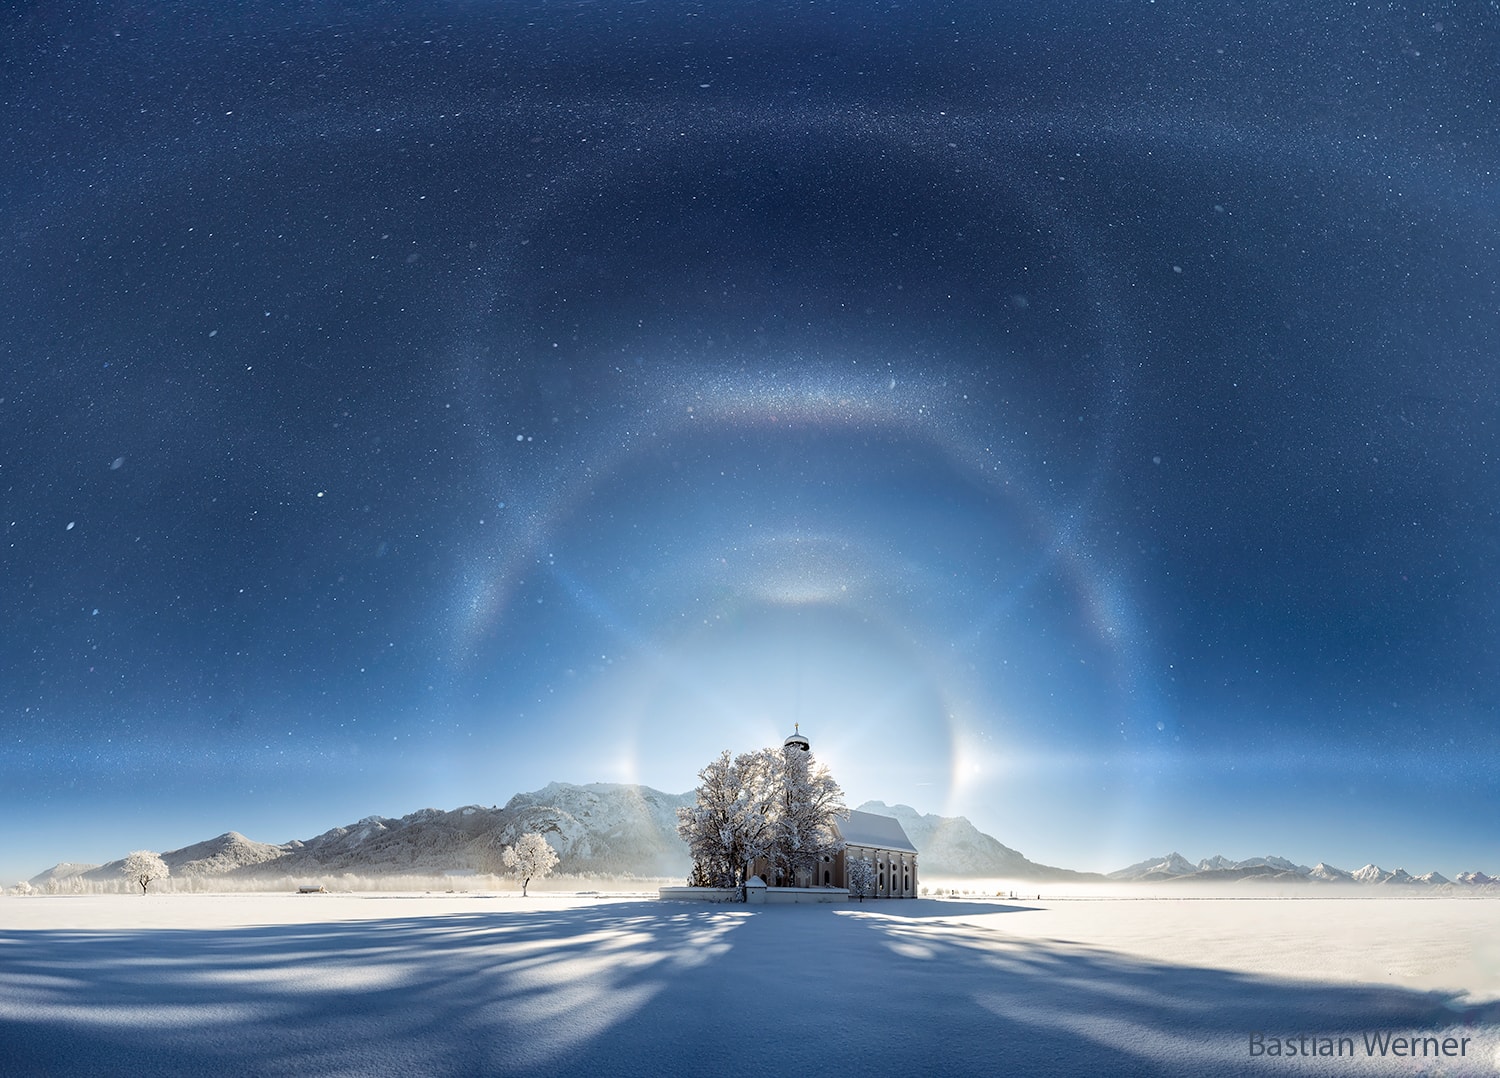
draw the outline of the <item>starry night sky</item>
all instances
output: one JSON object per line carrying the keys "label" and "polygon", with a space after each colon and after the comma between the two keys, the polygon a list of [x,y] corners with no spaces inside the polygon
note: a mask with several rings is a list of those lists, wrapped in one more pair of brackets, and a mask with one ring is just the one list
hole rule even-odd
{"label": "starry night sky", "polygon": [[0,872],[9,883],[60,860],[97,861],[237,830],[267,842],[308,836],[366,815],[498,801],[549,782],[634,781],[681,792],[716,751],[778,743],[797,721],[850,795],[966,816],[1036,861],[1102,871],[1163,852],[1500,872],[1500,138],[1500,13],[1494,4],[1127,3],[458,2],[398,4],[16,4],[0,20]]}

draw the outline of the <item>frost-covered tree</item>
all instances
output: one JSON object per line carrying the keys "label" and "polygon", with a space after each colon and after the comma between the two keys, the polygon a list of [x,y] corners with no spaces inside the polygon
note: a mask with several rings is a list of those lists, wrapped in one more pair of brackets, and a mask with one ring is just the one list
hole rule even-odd
{"label": "frost-covered tree", "polygon": [[833,830],[834,819],[847,815],[841,790],[823,766],[813,764],[807,751],[793,745],[783,749],[768,748],[732,757],[727,750],[700,771],[694,806],[678,809],[679,833],[687,843],[694,861],[693,881],[725,886],[744,886],[748,864],[764,856],[788,880],[799,870],[814,873],[822,859],[843,849]]}
{"label": "frost-covered tree", "polygon": [[503,864],[508,871],[523,881],[523,898],[527,893],[527,888],[532,878],[546,878],[558,862],[558,856],[540,833],[530,831],[520,836],[514,845],[505,849],[502,855]]}
{"label": "frost-covered tree", "polygon": [[846,881],[849,893],[862,899],[866,896],[874,893],[876,878],[875,866],[869,858],[848,859],[846,866]]}
{"label": "frost-covered tree", "polygon": [[782,749],[782,789],[777,808],[774,834],[770,852],[771,863],[787,881],[795,880],[800,872],[814,878],[819,864],[825,857],[831,857],[845,847],[834,830],[835,820],[848,818],[849,810],[844,803],[842,790],[824,765],[815,762],[810,751],[792,743]]}
{"label": "frost-covered tree", "polygon": [[732,756],[727,749],[700,771],[694,806],[678,808],[678,832],[687,844],[694,861],[693,880],[698,884],[728,887],[744,885],[746,866],[756,857],[767,855],[775,829],[777,795],[782,786],[782,763],[780,753],[768,749]]}
{"label": "frost-covered tree", "polygon": [[170,874],[168,867],[158,854],[152,851],[140,850],[129,853],[124,860],[121,871],[124,877],[141,888],[143,895],[147,893],[148,885],[155,880],[167,878]]}

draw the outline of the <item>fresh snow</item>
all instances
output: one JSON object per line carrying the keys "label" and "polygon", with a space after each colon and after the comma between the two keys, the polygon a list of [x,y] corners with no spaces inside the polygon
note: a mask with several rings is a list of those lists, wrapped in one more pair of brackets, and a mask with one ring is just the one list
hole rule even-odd
{"label": "fresh snow", "polygon": [[[1363,1056],[1365,1035],[1469,1037],[1465,1059],[1430,1061],[1421,1074],[1492,1074],[1500,1060],[1500,903],[1483,899],[1109,900],[1022,902],[932,899],[802,907],[688,906],[632,896],[123,895],[0,899],[0,1033],[7,1075],[562,1075],[765,1074],[787,1058],[812,1059],[807,1072],[831,1076],[958,1074],[1406,1075],[1418,1072],[1409,1058]],[[1250,1038],[1255,1035],[1351,1037],[1361,1054],[1355,1059],[1251,1059]]]}

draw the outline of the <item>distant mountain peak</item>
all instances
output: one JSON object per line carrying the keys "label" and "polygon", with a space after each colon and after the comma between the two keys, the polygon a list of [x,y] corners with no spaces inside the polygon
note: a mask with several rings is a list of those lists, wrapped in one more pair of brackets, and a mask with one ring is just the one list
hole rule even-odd
{"label": "distant mountain peak", "polygon": [[1340,881],[1351,881],[1353,874],[1320,861],[1309,873],[1309,878],[1331,882]]}
{"label": "distant mountain peak", "polygon": [[896,818],[918,851],[919,877],[1007,878],[1021,880],[1102,880],[1098,874],[1078,872],[1032,862],[1020,853],[979,830],[964,816],[946,817],[922,813],[907,805],[889,805],[881,801],[865,801],[856,810]]}
{"label": "distant mountain peak", "polygon": [[228,831],[214,838],[176,850],[166,852],[161,855],[174,876],[207,876],[218,875],[266,862],[282,856],[283,847],[256,842],[235,831]]}
{"label": "distant mountain peak", "polygon": [[1133,880],[1171,878],[1191,875],[1197,872],[1198,868],[1183,857],[1180,853],[1174,851],[1162,857],[1149,858],[1120,870],[1106,874],[1108,879],[1115,880]]}
{"label": "distant mountain peak", "polygon": [[[1370,863],[1350,873],[1321,861],[1311,868],[1298,865],[1283,857],[1269,855],[1233,862],[1220,855],[1200,861],[1195,869],[1175,852],[1164,858],[1151,858],[1107,875],[1112,880],[1123,881],[1222,882],[1252,880],[1263,881],[1408,885],[1415,886],[1455,886],[1454,882],[1435,871],[1413,876],[1400,867],[1390,872]],[[1459,873],[1455,883],[1467,886],[1487,886],[1498,882],[1482,873]]]}

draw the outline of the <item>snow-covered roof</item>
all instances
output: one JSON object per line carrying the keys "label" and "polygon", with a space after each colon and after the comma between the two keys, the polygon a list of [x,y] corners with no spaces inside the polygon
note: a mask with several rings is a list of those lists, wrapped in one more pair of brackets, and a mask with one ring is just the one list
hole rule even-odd
{"label": "snow-covered roof", "polygon": [[836,825],[841,836],[847,844],[872,847],[916,853],[916,849],[907,836],[899,821],[893,817],[852,810],[847,821],[838,821]]}

